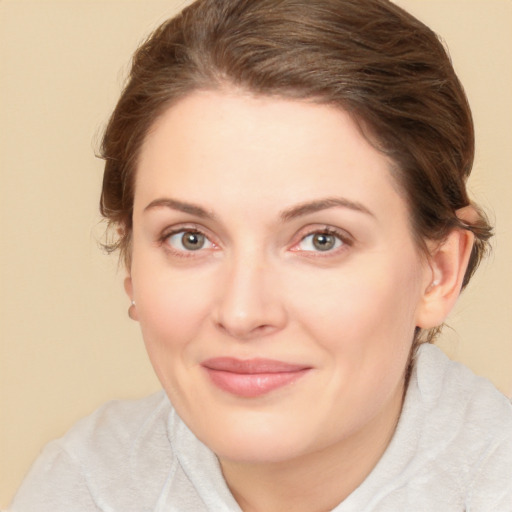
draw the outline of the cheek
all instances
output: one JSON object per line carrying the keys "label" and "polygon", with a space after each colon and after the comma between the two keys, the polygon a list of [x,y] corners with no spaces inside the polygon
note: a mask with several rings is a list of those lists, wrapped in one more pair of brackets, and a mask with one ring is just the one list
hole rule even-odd
{"label": "cheek", "polygon": [[419,297],[419,270],[413,259],[407,259],[408,265],[401,265],[391,258],[387,259],[380,258],[377,265],[369,259],[362,260],[338,273],[327,273],[308,282],[304,276],[299,289],[309,291],[295,295],[296,316],[325,349],[341,359],[351,355],[349,359],[362,358],[378,361],[387,360],[390,351],[408,351],[413,337],[415,324],[415,312]]}
{"label": "cheek", "polygon": [[175,404],[179,404],[187,393],[182,384],[188,382],[188,375],[194,363],[194,341],[203,337],[203,331],[208,319],[208,313],[211,309],[205,282],[181,275],[161,267],[157,271],[134,271],[133,279],[135,284],[138,318],[146,350],[155,372],[164,388]]}
{"label": "cheek", "polygon": [[211,279],[208,279],[199,272],[193,273],[186,273],[172,270],[161,265],[144,264],[142,261],[140,265],[134,264],[132,274],[134,285],[138,315],[144,339],[149,351],[156,349],[163,350],[169,350],[186,344],[196,336],[198,331],[202,327],[210,309],[211,297]]}

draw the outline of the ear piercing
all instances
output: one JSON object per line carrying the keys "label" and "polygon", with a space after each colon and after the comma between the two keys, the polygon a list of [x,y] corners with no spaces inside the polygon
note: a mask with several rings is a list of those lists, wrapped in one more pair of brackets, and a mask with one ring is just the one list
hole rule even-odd
{"label": "ear piercing", "polygon": [[130,319],[135,320],[134,315],[134,313],[136,305],[134,300],[132,298],[130,307],[128,309],[128,315]]}
{"label": "ear piercing", "polygon": [[429,292],[440,284],[440,280],[436,279],[430,283],[430,284],[427,289],[427,292]]}

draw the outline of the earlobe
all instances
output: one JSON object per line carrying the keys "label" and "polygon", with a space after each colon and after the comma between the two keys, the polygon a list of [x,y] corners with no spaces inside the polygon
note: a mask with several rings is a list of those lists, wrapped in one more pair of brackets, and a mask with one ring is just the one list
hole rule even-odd
{"label": "earlobe", "polygon": [[449,233],[445,240],[433,247],[428,261],[431,272],[431,277],[425,285],[421,303],[418,309],[416,325],[423,329],[431,329],[442,324],[454,306],[460,293],[464,277],[473,246],[474,236],[471,231],[461,228],[456,228]]}
{"label": "earlobe", "polygon": [[130,306],[128,310],[128,316],[133,320],[138,321],[138,317],[135,302],[133,298],[133,286],[131,276],[127,276],[124,280],[124,287],[125,291],[129,298],[131,302]]}

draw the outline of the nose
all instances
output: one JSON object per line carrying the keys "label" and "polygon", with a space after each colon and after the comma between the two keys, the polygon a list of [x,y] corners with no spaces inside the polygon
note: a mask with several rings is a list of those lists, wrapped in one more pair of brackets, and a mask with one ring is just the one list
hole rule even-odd
{"label": "nose", "polygon": [[287,321],[287,315],[276,269],[271,268],[264,258],[245,254],[226,262],[226,271],[223,276],[223,281],[219,289],[218,301],[214,313],[214,318],[217,328],[232,337],[241,340],[249,340],[275,333],[284,327]]}

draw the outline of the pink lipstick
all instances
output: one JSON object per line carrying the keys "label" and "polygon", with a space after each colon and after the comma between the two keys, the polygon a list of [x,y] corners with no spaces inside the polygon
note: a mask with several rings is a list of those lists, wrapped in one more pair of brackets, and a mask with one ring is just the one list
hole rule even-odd
{"label": "pink lipstick", "polygon": [[269,359],[257,359],[243,360],[226,357],[207,359],[202,364],[214,385],[222,390],[235,395],[248,398],[260,396],[287,385],[299,379],[307,373],[312,367],[297,365]]}

